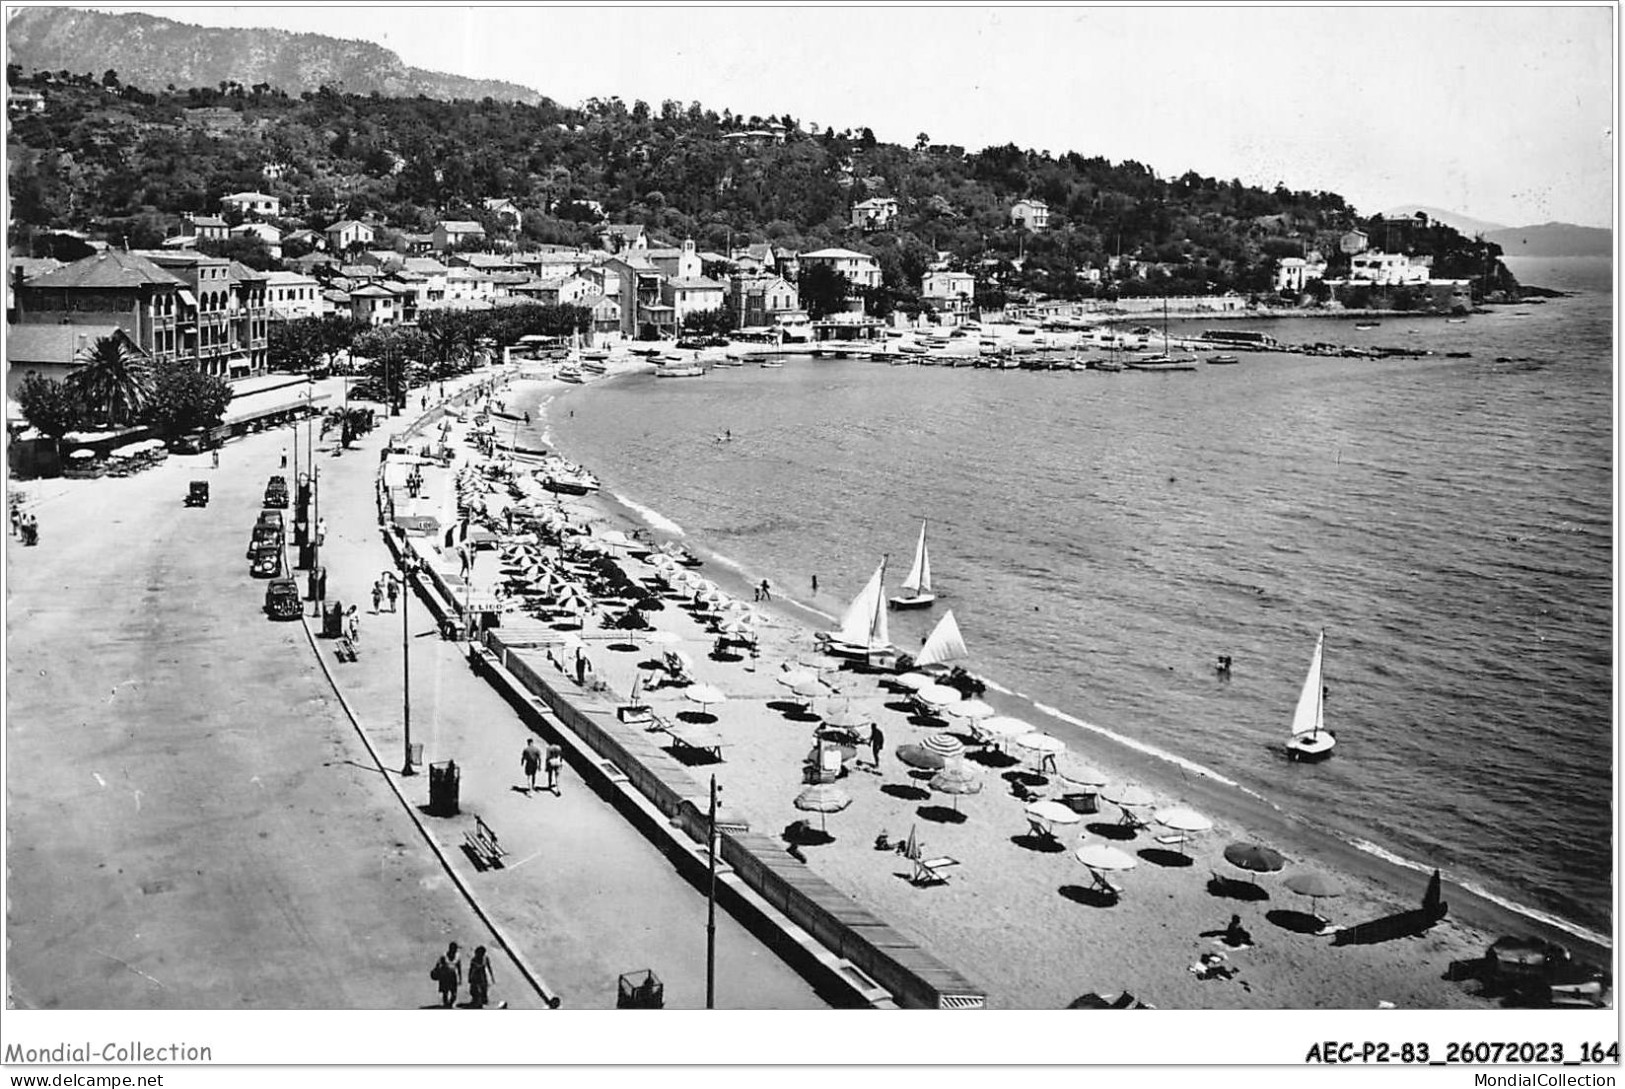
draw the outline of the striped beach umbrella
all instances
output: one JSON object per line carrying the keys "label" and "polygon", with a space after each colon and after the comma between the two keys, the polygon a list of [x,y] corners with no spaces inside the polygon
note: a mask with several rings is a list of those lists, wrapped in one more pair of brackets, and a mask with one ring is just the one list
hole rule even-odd
{"label": "striped beach umbrella", "polygon": [[804,811],[817,812],[820,816],[821,829],[827,830],[825,823],[825,814],[832,812],[838,812],[848,807],[852,801],[851,797],[842,789],[834,784],[824,783],[813,785],[802,791],[794,800],[795,808]]}
{"label": "striped beach umbrella", "polygon": [[960,740],[951,734],[943,733],[937,733],[926,737],[922,743],[924,748],[941,756],[946,760],[952,760],[964,756],[964,746]]}

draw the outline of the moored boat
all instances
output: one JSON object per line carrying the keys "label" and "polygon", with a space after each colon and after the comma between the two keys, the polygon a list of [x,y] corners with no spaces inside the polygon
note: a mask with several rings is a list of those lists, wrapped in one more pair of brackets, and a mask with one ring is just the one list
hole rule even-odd
{"label": "moored boat", "polygon": [[1323,759],[1330,755],[1336,742],[1335,737],[1324,728],[1323,717],[1325,688],[1323,682],[1323,663],[1325,634],[1322,630],[1317,639],[1310,667],[1295,710],[1287,750],[1290,759],[1301,761],[1314,761]]}
{"label": "moored boat", "polygon": [[890,607],[898,609],[911,609],[928,607],[935,601],[935,595],[932,591],[930,561],[926,538],[926,523],[923,519],[913,564],[902,585],[904,593],[889,599]]}

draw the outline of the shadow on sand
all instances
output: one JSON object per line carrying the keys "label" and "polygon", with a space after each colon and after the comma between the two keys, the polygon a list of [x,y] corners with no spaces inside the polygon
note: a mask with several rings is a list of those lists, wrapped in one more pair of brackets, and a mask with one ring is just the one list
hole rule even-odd
{"label": "shadow on sand", "polygon": [[1270,899],[1270,893],[1257,883],[1217,875],[1213,875],[1206,886],[1209,894],[1216,897],[1254,902]]}
{"label": "shadow on sand", "polygon": [[1097,889],[1074,885],[1062,885],[1057,890],[1060,895],[1074,902],[1097,908],[1109,908],[1115,906],[1118,902],[1118,898]]}
{"label": "shadow on sand", "polygon": [[964,823],[967,819],[966,814],[953,808],[939,805],[925,805],[917,808],[916,813],[921,819],[938,823],[948,823],[957,824]]}
{"label": "shadow on sand", "polygon": [[1176,851],[1163,848],[1148,847],[1137,852],[1141,858],[1155,865],[1167,868],[1181,868],[1193,866],[1193,861],[1189,856]]}
{"label": "shadow on sand", "polygon": [[1276,926],[1295,933],[1308,934],[1317,934],[1325,930],[1328,925],[1325,920],[1311,913],[1292,909],[1275,909],[1265,913],[1266,919]]}
{"label": "shadow on sand", "polygon": [[930,792],[920,787],[906,784],[888,783],[881,786],[881,792],[892,797],[907,801],[926,801],[931,797]]}
{"label": "shadow on sand", "polygon": [[1065,845],[1053,837],[1040,836],[1029,832],[1016,835],[1010,837],[1010,841],[1016,845],[1030,851],[1047,854],[1063,853],[1066,849]]}
{"label": "shadow on sand", "polygon": [[1105,839],[1117,841],[1126,841],[1135,838],[1136,832],[1134,828],[1115,822],[1093,822],[1086,825],[1088,831]]}

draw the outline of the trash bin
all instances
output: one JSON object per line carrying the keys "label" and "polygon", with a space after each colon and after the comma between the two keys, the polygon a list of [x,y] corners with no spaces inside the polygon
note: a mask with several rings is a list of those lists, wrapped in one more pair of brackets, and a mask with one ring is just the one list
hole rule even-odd
{"label": "trash bin", "polygon": [[319,602],[325,600],[327,576],[325,566],[316,566],[310,572],[308,582],[308,591],[307,600]]}
{"label": "trash bin", "polygon": [[453,760],[443,762],[429,765],[429,808],[433,815],[445,817],[459,814],[460,770]]}
{"label": "trash bin", "polygon": [[617,1009],[663,1009],[664,1005],[663,983],[650,969],[624,974],[619,977],[617,991]]}
{"label": "trash bin", "polygon": [[323,614],[322,636],[326,638],[337,638],[343,636],[344,618],[343,605],[338,600],[327,604]]}

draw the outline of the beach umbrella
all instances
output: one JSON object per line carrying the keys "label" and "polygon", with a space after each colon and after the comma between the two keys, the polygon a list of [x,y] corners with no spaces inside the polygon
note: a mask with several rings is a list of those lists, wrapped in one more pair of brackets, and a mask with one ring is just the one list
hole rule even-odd
{"label": "beach umbrella", "polygon": [[1212,829],[1212,821],[1201,814],[1186,807],[1173,807],[1157,811],[1155,818],[1157,822],[1181,832],[1200,832]]}
{"label": "beach umbrella", "polygon": [[1079,786],[1099,788],[1104,786],[1109,780],[1107,776],[1092,767],[1073,760],[1065,760],[1058,764],[1058,773],[1063,780]]}
{"label": "beach umbrella", "polygon": [[1264,846],[1251,843],[1238,842],[1228,845],[1223,852],[1224,856],[1231,864],[1251,873],[1269,873],[1281,870],[1286,865],[1286,857],[1279,852]]}
{"label": "beach umbrella", "polygon": [[814,682],[798,684],[791,686],[791,692],[810,706],[813,700],[824,697],[829,694],[827,689],[820,683]]}
{"label": "beach umbrella", "polygon": [[1186,807],[1173,807],[1157,811],[1155,818],[1158,822],[1181,833],[1179,841],[1180,851],[1183,856],[1189,834],[1209,830],[1212,826],[1212,821],[1201,814]]}
{"label": "beach umbrella", "polygon": [[708,705],[725,703],[727,699],[726,695],[713,685],[707,684],[693,684],[684,689],[684,697],[701,705],[703,711]]}
{"label": "beach umbrella", "polygon": [[852,799],[844,790],[833,784],[815,784],[802,791],[794,800],[795,807],[800,810],[819,813],[821,828],[825,828],[825,813],[842,811],[851,804]]}
{"label": "beach umbrella", "polygon": [[964,755],[964,746],[958,738],[950,734],[940,733],[927,736],[922,744],[924,748],[941,756],[946,760],[956,759]]}
{"label": "beach umbrella", "polygon": [[1017,737],[1012,744],[1037,758],[1041,770],[1047,762],[1053,768],[1055,757],[1060,753],[1065,751],[1065,743],[1059,739],[1041,732],[1036,732]]}
{"label": "beach umbrella", "polygon": [[996,710],[990,705],[980,699],[962,699],[955,703],[947,706],[943,709],[954,717],[977,721],[995,716]]}
{"label": "beach umbrella", "polygon": [[822,715],[824,725],[840,729],[855,730],[871,723],[872,719],[846,708]]}
{"label": "beach umbrella", "polygon": [[1027,806],[1025,811],[1030,818],[1040,821],[1047,825],[1071,825],[1081,821],[1081,816],[1069,807],[1053,800],[1043,800]]}
{"label": "beach umbrella", "polygon": [[669,645],[681,642],[682,637],[668,630],[658,629],[648,633],[643,637],[645,642],[656,645]]}
{"label": "beach umbrella", "polygon": [[1095,871],[1125,871],[1135,868],[1137,862],[1133,857],[1118,849],[1105,844],[1091,843],[1079,848],[1075,853],[1075,857],[1088,868]]}
{"label": "beach umbrella", "polygon": [[1129,784],[1122,784],[1103,792],[1103,796],[1109,801],[1123,808],[1136,808],[1153,804],[1155,798],[1145,788]]}
{"label": "beach umbrella", "polygon": [[933,683],[916,690],[915,695],[922,702],[935,707],[939,707],[960,701],[963,697],[958,690],[947,686]]}
{"label": "beach umbrella", "polygon": [[930,785],[933,790],[947,794],[954,798],[954,808],[957,813],[957,797],[962,794],[973,794],[981,791],[983,785],[981,779],[960,764],[945,767],[930,779]]}
{"label": "beach umbrella", "polygon": [[895,754],[901,762],[913,768],[924,770],[941,770],[947,765],[943,757],[916,744],[904,744],[896,749]]}
{"label": "beach umbrella", "polygon": [[1009,740],[1036,732],[1028,722],[1010,716],[994,715],[979,720],[976,724],[977,730],[985,736],[998,740]]}
{"label": "beach umbrella", "polygon": [[815,684],[819,683],[820,679],[816,671],[804,668],[783,670],[775,679],[780,684],[793,689],[798,686]]}
{"label": "beach umbrella", "polygon": [[717,630],[721,634],[733,638],[754,640],[757,635],[755,626],[744,619],[732,619],[722,623]]}
{"label": "beach umbrella", "polygon": [[1343,889],[1330,879],[1318,873],[1310,871],[1301,871],[1285,877],[1283,884],[1292,891],[1310,898],[1315,912],[1318,918],[1318,899],[1340,896]]}
{"label": "beach umbrella", "polygon": [[918,672],[907,672],[892,678],[892,682],[897,685],[916,692],[926,687],[937,683],[936,679],[924,673]]}
{"label": "beach umbrella", "polygon": [[577,613],[590,611],[593,607],[593,601],[578,587],[571,583],[560,588],[554,602],[556,609]]}

